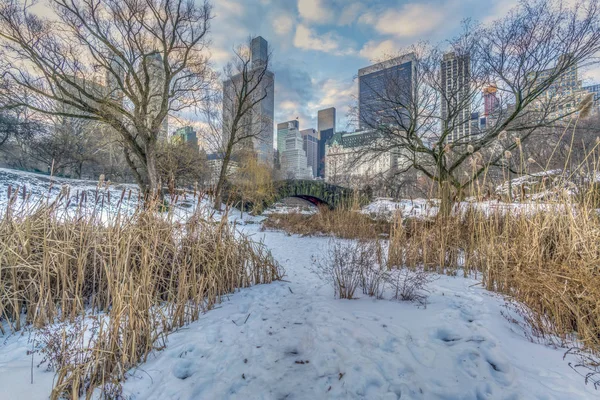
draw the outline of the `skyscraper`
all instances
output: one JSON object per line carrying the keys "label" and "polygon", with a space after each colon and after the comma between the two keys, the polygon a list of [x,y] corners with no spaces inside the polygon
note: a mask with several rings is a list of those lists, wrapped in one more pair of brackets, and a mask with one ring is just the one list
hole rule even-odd
{"label": "skyscraper", "polygon": [[414,73],[415,53],[410,53],[360,69],[358,73],[359,87],[359,125],[360,129],[376,128],[378,124],[393,123],[402,117],[401,110],[409,107],[413,97],[414,83]]}
{"label": "skyscraper", "polygon": [[294,127],[295,129],[299,130],[299,122],[300,121],[296,120],[289,121],[277,124],[277,148],[280,158],[285,150],[285,143],[286,139],[290,126]]}
{"label": "skyscraper", "polygon": [[316,175],[324,179],[325,173],[325,161],[326,143],[336,132],[336,109],[333,107],[318,111],[318,137],[317,160],[317,170]]}
{"label": "skyscraper", "polygon": [[457,55],[453,52],[445,53],[441,63],[442,95],[441,107],[442,115],[442,123],[447,123],[452,130],[446,138],[446,141],[453,142],[465,137],[469,140],[471,132],[471,115],[470,92],[470,57],[467,55]]}
{"label": "skyscraper", "polygon": [[318,162],[318,145],[319,141],[318,137],[318,132],[313,128],[300,131],[303,141],[303,149],[306,153],[307,161],[308,166],[312,169],[312,173],[313,177],[317,176]]}
{"label": "skyscraper", "polygon": [[307,156],[305,151],[303,148],[303,139],[298,129],[297,129],[290,123],[286,139],[285,149],[283,152],[281,166],[284,178],[289,179],[313,179],[312,169],[308,165]]}
{"label": "skyscraper", "polygon": [[180,128],[175,131],[174,136],[174,140],[182,142],[187,144],[196,151],[199,151],[197,132],[190,126],[185,126]]}
{"label": "skyscraper", "polygon": [[[273,146],[274,136],[273,132],[274,112],[274,74],[267,70],[261,80],[259,88],[256,92],[258,96],[262,96],[266,91],[266,96],[251,110],[246,114],[238,127],[243,132],[237,133],[241,136],[251,136],[251,140],[241,145],[253,149],[257,154],[259,161],[271,166],[273,165]],[[225,146],[229,139],[232,120],[236,111],[235,92],[239,90],[243,79],[242,74],[238,74],[223,82],[224,97],[223,102],[223,142]],[[263,67],[268,60],[268,42],[263,38],[259,36],[251,40],[250,50],[251,48],[252,71]]]}

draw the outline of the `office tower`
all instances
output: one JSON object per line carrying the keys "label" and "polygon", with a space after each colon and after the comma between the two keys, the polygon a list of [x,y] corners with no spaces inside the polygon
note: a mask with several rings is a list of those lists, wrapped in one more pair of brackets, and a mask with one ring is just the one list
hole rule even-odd
{"label": "office tower", "polygon": [[285,143],[288,132],[290,126],[294,127],[297,130],[299,130],[299,122],[300,121],[296,120],[289,121],[277,124],[277,149],[280,157],[280,159],[284,150],[285,152]]}
{"label": "office tower", "polygon": [[470,78],[470,57],[467,55],[457,55],[453,52],[444,54],[441,64],[442,94],[441,106],[442,114],[442,124],[447,123],[452,130],[446,138],[446,141],[453,142],[465,138],[470,139],[471,129]]}
{"label": "office tower", "polygon": [[180,128],[175,131],[174,135],[174,139],[183,143],[187,144],[192,148],[199,151],[198,143],[198,139],[196,131],[190,126],[186,126]]}
{"label": "office tower", "polygon": [[317,176],[318,162],[318,145],[319,139],[318,132],[313,128],[300,131],[303,141],[303,149],[306,153],[307,161],[308,166],[312,169],[312,173],[313,177]]}
{"label": "office tower", "polygon": [[[246,114],[238,126],[238,137],[249,136],[249,140],[240,145],[251,149],[257,154],[259,161],[271,166],[273,165],[274,153],[273,145],[274,137],[273,132],[274,110],[274,74],[267,70],[255,94],[262,97],[266,91],[266,96],[251,110]],[[242,79],[242,74],[238,74],[223,82],[224,97],[223,102],[223,148],[228,144],[231,126],[237,105],[235,101],[236,91],[240,90]],[[268,42],[260,36],[251,41],[251,51],[252,69],[264,68],[264,64],[268,59]]]}
{"label": "office tower", "polygon": [[325,174],[325,159],[326,145],[327,141],[331,139],[336,132],[336,109],[333,107],[318,111],[318,127],[317,125],[318,137],[317,162],[318,163],[316,176],[324,178]]}
{"label": "office tower", "polygon": [[404,115],[402,110],[410,106],[413,98],[415,53],[411,53],[360,69],[358,73],[359,87],[359,129],[376,129],[378,124],[397,123]]}
{"label": "office tower", "polygon": [[484,116],[487,117],[491,115],[496,112],[499,106],[499,100],[497,97],[497,88],[492,85],[483,89],[484,107]]}
{"label": "office tower", "polygon": [[285,179],[313,179],[312,169],[308,164],[306,153],[303,147],[303,139],[298,129],[296,129],[291,123],[288,128],[288,133],[286,137],[285,149],[283,152],[281,167]]}
{"label": "office tower", "polygon": [[251,59],[252,63],[255,68],[263,67],[267,61],[269,56],[268,51],[268,43],[265,39],[260,36],[253,38],[251,44],[251,53],[252,57]]}

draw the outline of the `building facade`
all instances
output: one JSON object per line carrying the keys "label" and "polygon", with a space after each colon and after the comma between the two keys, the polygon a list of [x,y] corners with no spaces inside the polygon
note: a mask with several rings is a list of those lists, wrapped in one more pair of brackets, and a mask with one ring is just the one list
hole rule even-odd
{"label": "building facade", "polygon": [[291,123],[288,129],[288,133],[286,138],[285,149],[281,157],[281,170],[284,179],[312,179],[313,177],[312,169],[308,164],[306,152],[303,148],[304,141],[300,132]]}
{"label": "building facade", "polygon": [[177,129],[173,134],[174,140],[184,143],[188,144],[192,148],[197,151],[199,151],[199,147],[197,134],[193,127],[189,126],[185,126]]}
{"label": "building facade", "polygon": [[404,117],[403,109],[409,108],[414,96],[415,60],[414,52],[363,68],[358,71],[359,95],[359,129],[375,128],[378,124],[393,123]]}
{"label": "building facade", "polygon": [[[259,161],[272,167],[274,159],[273,136],[274,112],[274,74],[270,71],[266,71],[255,93],[259,98],[266,94],[244,117],[237,129],[241,131],[238,135],[252,137],[245,143],[241,143],[242,147],[251,148],[257,155]],[[242,75],[238,74],[223,82],[223,147],[229,140],[233,117],[236,113],[236,105],[235,96],[242,83]],[[260,36],[251,40],[251,56],[252,64],[250,73],[264,67],[268,60],[268,42]]]}
{"label": "building facade", "polygon": [[318,124],[317,128],[318,138],[317,161],[317,171],[315,176],[322,178],[325,176],[325,158],[326,144],[333,136],[336,132],[336,109],[333,107],[318,111]]}
{"label": "building facade", "polygon": [[318,171],[318,151],[319,137],[318,132],[314,129],[306,129],[300,131],[303,141],[303,149],[306,153],[307,161],[308,166],[312,169],[312,176],[316,178]]}
{"label": "building facade", "polygon": [[446,137],[446,142],[454,142],[465,139],[469,140],[471,136],[471,126],[470,69],[470,57],[467,55],[457,55],[453,52],[444,54],[441,64],[441,73],[442,99],[441,104],[442,124],[452,131]]}
{"label": "building facade", "polygon": [[373,130],[364,130],[351,133],[338,133],[327,143],[325,162],[325,181],[328,183],[356,188],[376,185],[378,181],[383,180],[397,168],[399,155],[391,151],[383,152],[373,150],[372,141],[381,140]]}
{"label": "building facade", "polygon": [[277,124],[277,149],[280,159],[284,150],[285,152],[285,143],[287,135],[289,131],[290,126],[294,127],[294,129],[299,130],[299,120],[293,120]]}

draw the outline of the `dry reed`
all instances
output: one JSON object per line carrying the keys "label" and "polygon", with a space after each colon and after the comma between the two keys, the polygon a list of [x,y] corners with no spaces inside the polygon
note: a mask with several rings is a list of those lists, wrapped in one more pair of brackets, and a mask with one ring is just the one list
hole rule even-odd
{"label": "dry reed", "polygon": [[[150,352],[163,347],[169,332],[196,320],[201,312],[211,309],[226,294],[246,286],[271,282],[281,277],[281,269],[266,248],[241,234],[224,218],[219,222],[204,220],[197,215],[183,224],[173,221],[172,215],[166,216],[155,211],[158,207],[152,206],[137,210],[128,217],[119,212],[108,222],[100,223],[97,212],[61,212],[59,201],[51,204],[43,203],[33,207],[17,207],[11,202],[0,219],[0,327],[3,322],[11,331],[18,331],[28,324],[40,328],[59,321],[74,323],[82,318],[95,326],[92,340],[84,352],[73,361],[59,365],[51,398],[85,396],[90,399],[95,388],[110,397],[118,397],[121,382],[129,369],[146,359]],[[69,343],[61,343],[65,350]]]}

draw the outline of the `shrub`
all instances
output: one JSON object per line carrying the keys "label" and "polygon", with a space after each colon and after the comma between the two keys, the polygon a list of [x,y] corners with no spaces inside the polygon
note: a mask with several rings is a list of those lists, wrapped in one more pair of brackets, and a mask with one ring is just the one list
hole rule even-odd
{"label": "shrub", "polygon": [[432,275],[421,268],[412,270],[408,268],[400,268],[402,269],[395,270],[394,273],[389,275],[388,280],[394,291],[394,299],[402,301],[416,302],[423,306],[426,305],[429,291],[427,286],[436,279]]}
{"label": "shrub", "polygon": [[372,270],[377,263],[376,244],[374,241],[345,241],[332,239],[324,258],[317,262],[317,272],[323,279],[331,283],[334,289],[334,295],[341,299],[353,299],[356,290],[362,285],[366,288],[370,286],[372,289],[376,289],[379,279],[374,282],[372,274],[365,275],[365,271]]}

